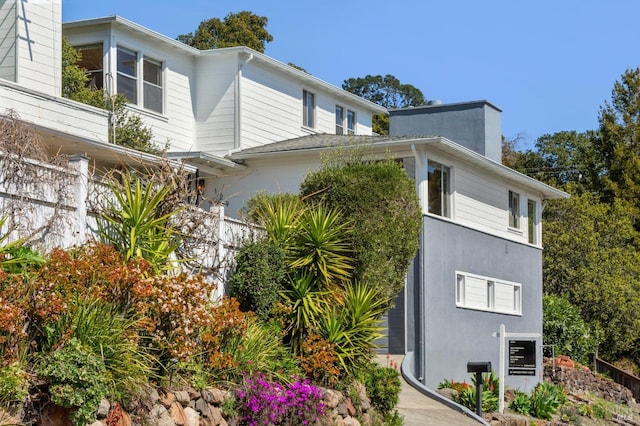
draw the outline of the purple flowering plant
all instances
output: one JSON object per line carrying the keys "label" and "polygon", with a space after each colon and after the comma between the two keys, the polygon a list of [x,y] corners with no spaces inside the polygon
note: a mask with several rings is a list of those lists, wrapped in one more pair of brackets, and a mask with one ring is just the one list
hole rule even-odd
{"label": "purple flowering plant", "polygon": [[291,383],[284,385],[266,380],[263,374],[255,374],[245,378],[242,385],[236,393],[241,425],[251,426],[266,425],[280,426],[309,425],[316,424],[324,413],[324,404],[322,400],[322,390],[310,384],[309,380],[298,380],[297,378]]}

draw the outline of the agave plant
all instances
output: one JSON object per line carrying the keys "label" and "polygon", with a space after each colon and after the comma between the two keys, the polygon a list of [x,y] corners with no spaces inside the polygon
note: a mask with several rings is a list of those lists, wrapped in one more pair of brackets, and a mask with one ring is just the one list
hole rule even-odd
{"label": "agave plant", "polygon": [[183,235],[171,227],[170,220],[180,209],[172,211],[163,215],[158,214],[159,206],[172,189],[171,185],[154,188],[150,182],[146,182],[138,175],[133,176],[128,172],[119,173],[121,183],[114,179],[110,182],[109,187],[112,197],[107,198],[108,207],[102,213],[98,221],[99,232],[105,242],[114,246],[121,253],[126,261],[134,257],[140,257],[146,259],[157,270],[166,268],[172,256],[181,243]]}

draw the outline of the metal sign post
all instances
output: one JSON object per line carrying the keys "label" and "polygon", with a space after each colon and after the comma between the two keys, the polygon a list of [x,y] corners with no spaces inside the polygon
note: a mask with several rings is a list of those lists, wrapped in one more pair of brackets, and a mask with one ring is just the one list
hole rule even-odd
{"label": "metal sign post", "polygon": [[[507,333],[505,325],[501,323],[499,332],[491,335],[500,338],[499,347],[500,354],[499,365],[499,411],[502,415],[504,412],[504,401],[505,379],[505,369],[506,345],[505,343],[507,338],[512,338],[535,339],[542,337],[541,333]],[[528,375],[531,369],[529,368],[531,364],[527,357],[518,352],[521,348],[518,347],[514,350],[519,358],[525,359],[525,364],[519,365],[517,366],[526,368],[517,368],[513,370],[519,373],[515,374],[526,374]],[[533,371],[535,375],[535,358],[533,362],[534,366]]]}

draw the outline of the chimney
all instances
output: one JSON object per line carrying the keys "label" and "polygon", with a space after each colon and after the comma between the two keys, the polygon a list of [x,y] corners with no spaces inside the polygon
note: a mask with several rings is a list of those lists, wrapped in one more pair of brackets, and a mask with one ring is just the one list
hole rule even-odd
{"label": "chimney", "polygon": [[447,104],[443,104],[440,100],[434,100],[423,106],[406,108],[389,111],[390,119],[390,136],[440,136],[466,147],[499,163],[502,155],[501,110],[485,100]]}

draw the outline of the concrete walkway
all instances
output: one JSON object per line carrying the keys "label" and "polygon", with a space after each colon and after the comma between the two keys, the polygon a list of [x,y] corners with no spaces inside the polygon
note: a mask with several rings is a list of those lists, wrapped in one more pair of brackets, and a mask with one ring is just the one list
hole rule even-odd
{"label": "concrete walkway", "polygon": [[[410,426],[438,425],[455,426],[477,426],[481,424],[478,421],[467,416],[423,394],[408,383],[401,375],[401,389],[399,397],[399,402],[397,406],[398,411],[404,418],[404,426]],[[404,356],[400,355],[391,355],[388,362],[386,356],[380,355],[378,358],[381,365],[386,366],[392,362],[400,368]]]}

